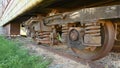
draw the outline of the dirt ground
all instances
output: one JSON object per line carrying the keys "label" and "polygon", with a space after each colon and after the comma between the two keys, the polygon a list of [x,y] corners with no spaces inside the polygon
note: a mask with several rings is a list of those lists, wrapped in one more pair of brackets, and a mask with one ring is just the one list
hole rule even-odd
{"label": "dirt ground", "polygon": [[[57,54],[49,52],[48,50],[45,50],[39,47],[39,45],[37,46],[31,45],[27,45],[33,43],[35,43],[30,39],[32,38],[27,38],[22,37],[14,39],[24,44],[26,44],[24,47],[25,48],[27,48],[30,52],[32,54],[40,55],[44,56],[44,58],[48,57],[53,59],[53,61],[49,67],[50,68],[92,68],[88,66],[90,65],[86,63],[86,65],[84,65],[80,63],[78,63],[72,60],[62,56],[57,55]],[[120,68],[120,53],[116,53],[112,52],[110,53],[105,57],[99,60],[93,62],[97,63],[95,64],[100,64],[104,66],[106,68]]]}

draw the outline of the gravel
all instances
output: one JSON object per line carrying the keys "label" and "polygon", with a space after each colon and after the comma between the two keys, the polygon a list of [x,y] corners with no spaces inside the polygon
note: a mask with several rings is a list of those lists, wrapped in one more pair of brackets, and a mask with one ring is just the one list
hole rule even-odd
{"label": "gravel", "polygon": [[104,68],[120,68],[120,53],[116,53],[110,52],[112,53],[108,53],[110,54],[105,57],[99,60],[95,61],[95,62],[103,65],[104,66],[106,67]]}
{"label": "gravel", "polygon": [[[78,63],[74,61],[64,57],[58,55],[54,53],[52,53],[48,51],[38,47],[39,46],[27,45],[24,47],[30,50],[30,54],[31,53],[44,56],[45,57],[49,57],[53,59],[53,61],[51,65],[50,64],[49,68],[90,68],[88,64],[84,65],[80,63]],[[99,60],[93,62],[97,63],[95,64],[100,64],[104,66],[106,68],[120,68],[120,53],[118,53],[110,52],[107,56]],[[34,43],[33,40],[32,42],[30,38],[16,38],[16,41],[17,39],[20,43],[21,42],[25,44]],[[59,51],[59,48],[58,49]]]}

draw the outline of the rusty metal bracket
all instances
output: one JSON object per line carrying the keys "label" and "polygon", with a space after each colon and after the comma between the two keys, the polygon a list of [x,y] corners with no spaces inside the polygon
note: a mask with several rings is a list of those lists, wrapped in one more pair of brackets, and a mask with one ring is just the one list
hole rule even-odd
{"label": "rusty metal bracket", "polygon": [[116,18],[120,18],[120,12],[119,14],[120,10],[120,5],[115,5],[113,6],[106,6],[102,7],[88,8],[75,11],[71,12],[67,12],[59,14],[58,14],[51,16],[47,17],[43,19],[45,24],[47,25],[60,24],[65,24],[75,22],[87,23],[99,20],[100,19],[105,19]]}
{"label": "rusty metal bracket", "polygon": [[116,41],[120,41],[120,23],[115,23],[115,39]]}

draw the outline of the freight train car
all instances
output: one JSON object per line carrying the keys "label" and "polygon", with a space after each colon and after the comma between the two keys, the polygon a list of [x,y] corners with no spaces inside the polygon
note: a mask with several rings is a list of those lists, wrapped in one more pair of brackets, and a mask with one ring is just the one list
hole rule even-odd
{"label": "freight train car", "polygon": [[[96,60],[101,58],[108,54],[112,49],[114,46],[116,49],[120,46],[119,41],[120,43],[120,1],[116,0],[102,0],[98,1],[94,0],[76,0],[78,1],[70,0],[48,0],[50,1],[42,0],[25,0],[17,1],[18,0],[13,1],[14,5],[13,6],[9,5],[6,7],[12,7],[7,9],[9,10],[2,11],[5,13],[1,15],[1,24],[9,31],[7,28],[9,28],[11,27],[11,31],[14,30],[15,31],[12,25],[12,22],[14,22],[22,24],[27,30],[27,36],[28,36],[32,37],[35,42],[39,44],[48,44],[54,46],[54,45],[58,45],[59,43],[67,45],[70,47],[77,56],[83,59],[92,60]],[[7,34],[15,34],[10,32],[10,33]],[[7,24],[11,23],[11,26],[10,25]]]}

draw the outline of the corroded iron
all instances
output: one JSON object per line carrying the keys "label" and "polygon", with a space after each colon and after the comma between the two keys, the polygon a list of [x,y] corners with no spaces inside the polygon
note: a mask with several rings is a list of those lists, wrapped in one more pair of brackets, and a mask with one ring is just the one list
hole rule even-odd
{"label": "corroded iron", "polygon": [[112,6],[108,6],[102,7],[91,8],[87,8],[71,12],[67,12],[63,13],[59,14],[61,13],[55,15],[44,18],[44,23],[47,25],[62,24],[72,23],[77,22],[86,23],[90,22],[94,22],[100,19],[107,19],[116,18],[120,18],[120,12],[119,14],[120,10],[120,5],[116,5]]}
{"label": "corroded iron", "polygon": [[[119,39],[119,32],[115,30],[119,29],[117,28],[116,27],[116,25],[112,24],[115,22],[111,20],[111,18],[118,18],[120,21],[119,13],[120,9],[118,8],[120,7],[119,5],[117,6],[113,6],[115,7],[110,6],[104,7],[88,8],[76,11],[71,12],[59,13],[55,10],[51,11],[46,17],[39,16],[35,18],[28,20],[27,24],[28,24],[29,29],[31,37],[38,43],[44,44],[57,45],[60,43],[68,43],[69,47],[76,53],[76,55],[83,59],[91,60],[95,60],[99,59],[103,57],[112,49],[115,37],[117,39]],[[109,17],[110,19],[108,19]],[[118,27],[118,23],[117,26]],[[111,11],[108,11],[109,10]],[[115,11],[116,10],[118,11]]]}
{"label": "corroded iron", "polygon": [[102,27],[101,31],[102,31],[101,35],[102,39],[101,37],[102,41],[101,44],[102,42],[102,46],[98,47],[93,47],[91,45],[90,49],[92,48],[94,50],[92,51],[93,50],[87,50],[90,48],[81,49],[73,47],[72,48],[73,51],[81,58],[91,60],[95,60],[99,59],[103,57],[110,51],[111,51],[112,47],[113,47],[115,34],[113,33],[115,32],[114,27],[111,21],[107,20],[103,20],[101,21],[97,21],[100,23],[104,23],[104,25]]}

